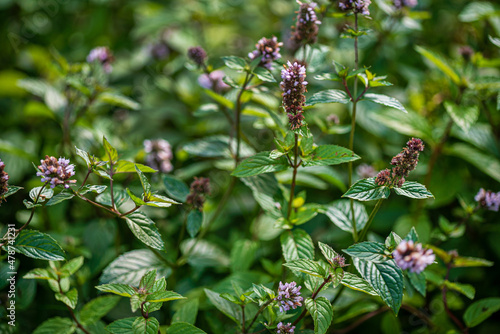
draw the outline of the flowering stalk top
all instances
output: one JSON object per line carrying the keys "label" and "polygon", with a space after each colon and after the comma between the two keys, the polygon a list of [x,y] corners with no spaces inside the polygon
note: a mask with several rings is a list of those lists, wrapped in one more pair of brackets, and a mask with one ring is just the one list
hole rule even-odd
{"label": "flowering stalk top", "polygon": [[297,286],[296,282],[286,283],[284,284],[280,281],[278,289],[278,295],[276,298],[281,304],[279,307],[280,311],[283,312],[290,310],[290,308],[295,309],[299,306],[302,306],[303,297],[299,296],[302,294],[300,292],[301,286]]}
{"label": "flowering stalk top", "polygon": [[496,193],[495,193],[490,190],[486,191],[482,188],[481,188],[475,197],[475,201],[480,205],[480,207],[486,208],[488,210],[498,212],[500,205],[500,192]]}
{"label": "flowering stalk top", "polygon": [[299,1],[297,1],[300,6],[296,20],[296,24],[292,33],[292,39],[298,44],[304,43],[307,44],[314,44],[316,41],[319,28],[317,27],[322,23],[317,17],[315,10],[314,10],[317,6],[316,2],[306,3],[302,3]]}
{"label": "flowering stalk top", "polygon": [[189,58],[198,65],[201,66],[203,65],[206,59],[207,55],[206,51],[200,46],[195,46],[197,47],[192,47],[188,49],[188,53],[187,53]]}
{"label": "flowering stalk top", "polygon": [[295,327],[291,323],[287,323],[286,325],[281,322],[279,322],[277,326],[277,334],[287,334],[294,333]]}
{"label": "flowering stalk top", "polygon": [[418,0],[393,0],[393,6],[397,9],[402,9],[403,7],[407,7],[412,8],[416,6],[418,4]]}
{"label": "flowering stalk top", "polygon": [[390,161],[393,166],[392,170],[386,169],[378,173],[375,181],[379,186],[401,187],[405,181],[405,177],[407,177],[411,171],[415,169],[418,163],[419,153],[424,150],[424,145],[421,139],[413,138],[407,142],[407,147],[403,148],[403,151],[398,154]]}
{"label": "flowering stalk top", "polygon": [[107,47],[100,46],[93,49],[90,52],[86,59],[88,63],[97,62],[101,63],[103,67],[103,68],[106,73],[110,73],[112,70],[112,63],[114,60],[114,58],[109,48]]}
{"label": "flowering stalk top", "polygon": [[340,0],[339,3],[339,8],[344,11],[352,11],[355,13],[359,13],[363,15],[370,15],[370,13],[368,7],[371,4],[371,0]]}
{"label": "flowering stalk top", "polygon": [[283,92],[282,94],[283,100],[283,106],[288,116],[290,125],[292,130],[300,128],[302,125],[302,120],[304,119],[303,112],[303,108],[305,101],[305,97],[303,94],[307,91],[306,87],[308,83],[305,79],[306,77],[306,67],[295,62],[292,64],[288,61],[281,73],[282,82],[280,83],[280,87]]}
{"label": "flowering stalk top", "polygon": [[191,183],[190,188],[190,192],[186,199],[186,203],[190,205],[194,208],[202,211],[205,200],[205,196],[210,193],[210,182],[208,178],[199,178],[195,177],[195,180]]}
{"label": "flowering stalk top", "polygon": [[281,47],[284,43],[278,42],[277,37],[273,36],[273,37],[269,39],[264,37],[259,40],[255,46],[256,50],[248,54],[249,58],[253,60],[260,57],[260,61],[259,66],[262,66],[270,70],[272,69],[272,62],[277,59],[281,58],[281,54],[279,52]]}
{"label": "flowering stalk top", "polygon": [[156,140],[144,140],[143,144],[146,153],[148,153],[146,160],[146,164],[154,169],[156,169],[163,173],[167,173],[172,171],[173,167],[171,161],[173,157],[171,146],[168,141],[161,139]]}
{"label": "flowering stalk top", "polygon": [[431,249],[423,249],[422,244],[420,243],[415,244],[412,240],[408,241],[403,239],[393,252],[393,256],[396,263],[403,271],[407,269],[411,272],[415,273],[419,273],[423,271],[427,266],[433,263],[435,259],[435,255]]}
{"label": "flowering stalk top", "polygon": [[5,164],[0,158],[0,204],[1,204],[3,197],[4,194],[7,193],[8,189],[8,182],[9,178],[8,174],[4,171],[5,165]]}
{"label": "flowering stalk top", "polygon": [[66,188],[69,188],[69,184],[76,183],[76,180],[70,180],[69,178],[75,175],[74,169],[74,165],[70,163],[69,159],[62,158],[56,159],[55,157],[46,155],[44,160],[40,160],[42,164],[38,166],[39,171],[36,175],[42,177],[41,182],[50,182],[51,188],[53,188],[58,185],[62,185]]}

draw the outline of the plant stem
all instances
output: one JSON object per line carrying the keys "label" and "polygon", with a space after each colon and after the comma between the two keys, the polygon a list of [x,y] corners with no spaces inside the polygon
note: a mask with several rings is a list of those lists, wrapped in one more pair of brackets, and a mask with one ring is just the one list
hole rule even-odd
{"label": "plant stem", "polygon": [[359,237],[358,242],[362,242],[366,236],[367,233],[371,224],[383,201],[383,199],[379,199],[376,204],[371,213],[366,224],[361,232]]}
{"label": "plant stem", "polygon": [[[331,277],[331,275],[330,275],[326,278],[325,278],[323,282],[320,286],[313,294],[311,297],[311,299],[315,299],[323,287],[330,281]],[[307,308],[304,307],[304,309],[297,319],[292,323],[292,327],[293,326],[297,325],[300,320],[305,316],[307,312]]]}
{"label": "plant stem", "polygon": [[[443,285],[442,292],[442,298],[445,310],[447,314],[460,329],[462,333],[466,334],[467,332],[468,334],[468,328],[465,327],[462,323],[451,311],[448,306],[447,302],[447,298],[446,294],[448,289],[446,285]],[[454,262],[450,261],[447,266],[447,272],[445,277],[445,281],[449,281],[448,280],[450,272],[453,263]]]}
{"label": "plant stem", "polygon": [[[352,109],[351,128],[349,142],[349,149],[353,152],[354,138],[355,129],[356,121],[356,114],[358,98],[357,97],[357,88],[358,78],[356,75],[354,79],[353,95],[355,99],[351,95],[352,105]],[[358,239],[358,235],[355,216],[354,207],[354,200],[350,198],[350,207],[352,214],[352,220],[353,238],[355,241]],[[354,39],[355,66],[355,70],[357,70],[359,66],[358,38],[357,34]],[[348,164],[348,182],[349,188],[352,184],[353,164],[351,160]],[[358,13],[354,13],[355,21],[355,32],[358,33]]]}
{"label": "plant stem", "polygon": [[235,168],[238,164],[239,160],[240,149],[241,135],[241,130],[240,121],[242,109],[241,97],[245,91],[248,84],[253,78],[253,74],[251,72],[247,72],[244,82],[237,97],[236,103],[235,118],[235,122],[234,127],[235,125],[236,141],[236,152],[234,157],[235,163]]}
{"label": "plant stem", "polygon": [[[81,329],[84,333],[89,334],[90,334],[90,332],[86,330],[83,326],[78,320],[75,315],[72,308],[68,305],[66,303],[65,305],[70,313],[71,316],[74,322],[76,323],[77,327]],[[60,282],[60,276],[58,276],[58,280],[57,281],[59,289],[59,293],[63,294],[63,295],[65,294],[62,289]]]}
{"label": "plant stem", "polygon": [[266,307],[270,305],[274,300],[275,299],[272,299],[268,301],[261,306],[256,314],[250,323],[247,329],[249,330],[257,319],[260,314],[264,311]]}
{"label": "plant stem", "polygon": [[111,205],[111,210],[114,212],[119,212],[116,210],[115,203],[113,187],[113,174],[114,176],[113,167],[114,165],[112,159],[110,155],[110,168],[108,172],[109,172],[110,180],[110,187]]}
{"label": "plant stem", "polygon": [[245,305],[240,305],[242,313],[242,333],[245,334],[246,334],[246,328],[245,330],[246,326],[245,313]]}
{"label": "plant stem", "polygon": [[291,212],[294,196],[296,181],[296,177],[298,165],[298,134],[295,134],[294,156],[294,162],[292,166],[293,168],[293,174],[291,187],[290,191],[290,195],[287,214],[287,220],[290,218]]}

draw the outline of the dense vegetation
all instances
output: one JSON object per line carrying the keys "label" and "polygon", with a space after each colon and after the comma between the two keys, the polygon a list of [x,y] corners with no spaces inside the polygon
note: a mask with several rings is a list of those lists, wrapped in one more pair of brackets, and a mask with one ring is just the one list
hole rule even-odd
{"label": "dense vegetation", "polygon": [[494,333],[500,329],[499,321],[489,317],[499,310],[500,202],[500,5],[484,1],[393,0],[243,1],[239,0],[125,1],[6,0],[0,3],[0,31],[5,38],[0,56],[0,110],[2,115],[0,145],[0,333],[315,333]]}

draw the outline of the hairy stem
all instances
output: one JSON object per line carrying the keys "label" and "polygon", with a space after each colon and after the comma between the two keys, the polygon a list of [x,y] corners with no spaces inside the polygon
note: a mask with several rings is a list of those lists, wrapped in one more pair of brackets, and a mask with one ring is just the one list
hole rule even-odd
{"label": "hairy stem", "polygon": [[366,236],[370,226],[383,201],[383,199],[379,199],[376,204],[372,211],[371,211],[370,215],[366,224],[362,230],[359,236],[358,242],[362,242]]}
{"label": "hairy stem", "polygon": [[290,196],[288,205],[287,218],[288,219],[290,218],[294,196],[296,181],[296,177],[298,165],[298,134],[295,134],[294,156],[294,162],[292,166],[293,168],[293,174],[291,187],[290,192]]}

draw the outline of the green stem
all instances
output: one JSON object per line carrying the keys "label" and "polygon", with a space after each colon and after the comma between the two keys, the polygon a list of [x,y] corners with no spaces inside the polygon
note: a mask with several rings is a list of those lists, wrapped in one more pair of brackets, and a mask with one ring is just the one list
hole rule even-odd
{"label": "green stem", "polygon": [[240,149],[241,135],[241,130],[240,121],[242,109],[241,97],[245,91],[248,84],[253,78],[254,75],[249,72],[247,72],[244,82],[239,93],[237,97],[236,104],[235,117],[235,121],[236,145],[236,152],[234,157],[235,163],[235,168],[238,164],[239,160]]}
{"label": "green stem", "polygon": [[[323,282],[317,290],[312,294],[311,299],[314,300],[317,296],[321,290],[330,280],[332,278],[330,274],[327,278],[325,278]],[[297,319],[292,323],[292,327],[293,326],[297,325],[300,320],[305,316],[307,312],[307,308],[304,307],[304,309]]]}
{"label": "green stem", "polygon": [[359,237],[358,242],[362,242],[364,239],[365,238],[370,226],[384,199],[379,199],[376,204],[371,213],[366,224],[362,230]]}
{"label": "green stem", "polygon": [[257,319],[260,314],[264,311],[266,307],[270,305],[274,300],[275,299],[272,299],[268,301],[261,306],[256,314],[250,323],[247,329],[250,330],[252,326]]}
{"label": "green stem", "polygon": [[287,220],[290,218],[291,212],[294,196],[296,181],[296,177],[298,165],[298,134],[295,134],[294,156],[294,162],[292,166],[293,168],[293,174],[291,187],[290,192],[290,196],[288,206],[287,216]]}

